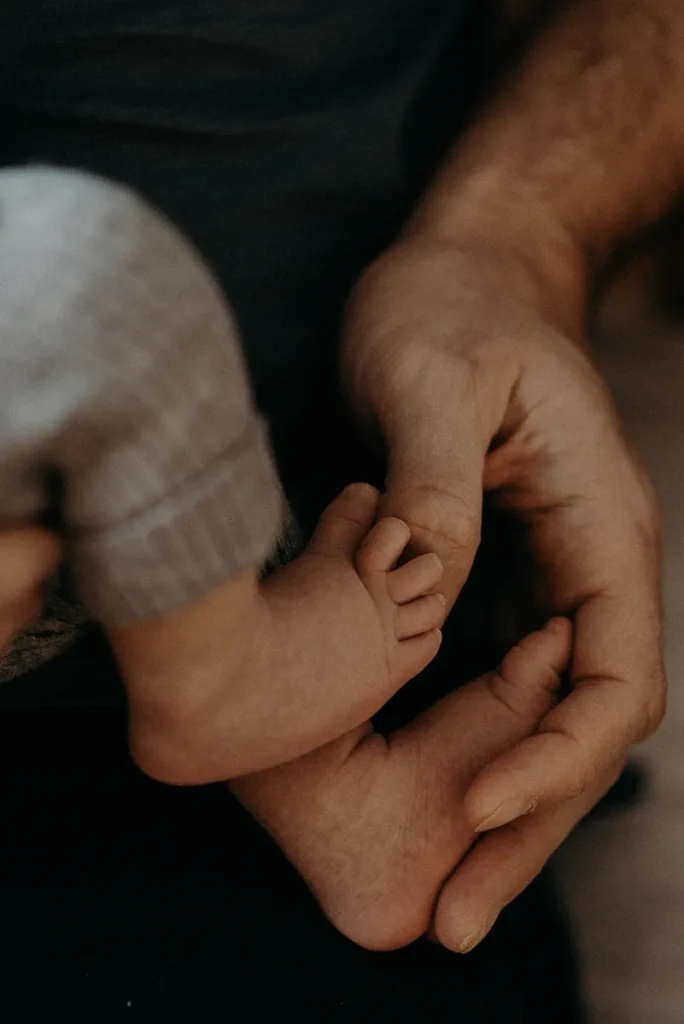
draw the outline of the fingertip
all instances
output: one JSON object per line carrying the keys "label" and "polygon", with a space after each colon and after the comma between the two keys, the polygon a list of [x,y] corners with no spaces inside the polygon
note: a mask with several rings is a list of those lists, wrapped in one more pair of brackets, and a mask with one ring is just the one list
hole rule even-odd
{"label": "fingertip", "polygon": [[498,913],[484,914],[471,906],[462,906],[463,902],[452,894],[453,887],[449,878],[442,891],[435,910],[432,932],[441,945],[452,952],[463,955],[473,951],[483,940],[491,930],[497,919]]}
{"label": "fingertip", "polygon": [[476,947],[480,945],[493,926],[493,921],[477,927],[463,938],[455,943],[454,951],[462,955],[472,952]]}
{"label": "fingertip", "polygon": [[478,834],[500,828],[534,812],[538,806],[538,799],[526,796],[517,796],[509,800],[504,801],[496,807],[494,811],[483,816],[481,812],[473,811],[468,817],[472,824],[473,830]]}
{"label": "fingertip", "polygon": [[497,758],[484,768],[472,782],[463,799],[463,813],[475,833],[490,832],[534,812],[539,808],[543,793],[537,781],[516,763],[521,750],[519,746]]}
{"label": "fingertip", "polygon": [[478,785],[482,772],[471,783],[464,796],[463,801],[463,813],[469,825],[474,832],[479,832],[481,824],[488,814],[487,810],[482,808],[479,793],[479,787]]}
{"label": "fingertip", "polygon": [[500,822],[498,819],[505,801],[505,795],[499,795],[495,785],[493,793],[489,774],[486,769],[472,783],[466,793],[463,802],[463,810],[465,817],[473,831],[478,834],[488,831],[504,823],[502,815]]}

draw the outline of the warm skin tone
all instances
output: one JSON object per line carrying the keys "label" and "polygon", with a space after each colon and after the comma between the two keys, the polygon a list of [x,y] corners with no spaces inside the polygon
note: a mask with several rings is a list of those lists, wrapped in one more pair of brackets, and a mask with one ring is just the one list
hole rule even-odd
{"label": "warm skin tone", "polygon": [[[346,697],[342,709],[374,707],[436,652],[440,634],[429,624],[444,615],[444,600],[423,593],[440,578],[441,565],[432,553],[393,567],[409,536],[400,520],[384,519],[373,526],[380,497],[371,487],[357,485],[346,490],[325,512],[310,548],[277,578],[254,588],[270,610],[266,621],[252,601],[243,576],[211,594],[212,615],[207,615],[206,600],[187,612],[181,630],[176,619],[170,648],[155,646],[153,659],[129,643],[123,669],[129,695],[131,747],[138,763],[152,773],[175,782],[214,781],[228,774],[227,766],[263,765],[303,736],[302,721],[320,732],[332,715],[339,727],[338,690]],[[327,916],[349,938],[371,949],[389,949],[414,941],[428,930],[439,891],[477,836],[464,814],[463,796],[484,765],[530,733],[556,701],[560,673],[567,665],[571,644],[570,622],[557,618],[509,652],[500,667],[442,701],[408,727],[384,739],[366,721],[340,737],[287,763],[234,779],[229,788],[272,835],[306,880]],[[40,558],[54,558],[58,546],[37,530],[13,535],[13,585],[0,594],[0,621],[16,624],[39,607]],[[214,676],[198,663],[194,671],[193,721],[206,723],[199,743],[187,722],[182,726],[176,692],[195,648],[213,644],[217,632],[231,636],[240,658],[215,664]],[[255,646],[274,656],[268,673],[250,658]],[[242,694],[263,689],[265,698],[245,703]],[[474,942],[475,931],[460,944],[463,952]],[[258,741],[258,736],[276,738],[281,747]],[[284,603],[271,597],[287,586]],[[112,639],[122,648],[118,629]],[[288,663],[300,669],[288,675]]]}
{"label": "warm skin tone", "polygon": [[54,535],[40,528],[21,528],[14,530],[8,529],[0,532],[0,562],[2,569],[0,576],[0,653],[10,646],[15,635],[39,616],[43,606],[43,580],[56,570],[63,558],[63,546]]}
{"label": "warm skin tone", "polygon": [[535,733],[485,769],[464,799],[468,820],[489,832],[464,860],[442,892],[437,910],[437,934],[448,946],[460,946],[464,915],[490,926],[499,910],[527,885],[559,842],[611,783],[632,743],[647,736],[662,719],[665,703],[661,616],[659,514],[650,485],[624,438],[611,400],[584,348],[585,297],[591,270],[622,235],[636,230],[664,209],[684,180],[684,5],[674,0],[584,0],[570,4],[532,45],[527,57],[445,166],[398,243],[369,269],[351,301],[343,363],[352,399],[362,419],[386,437],[390,462],[386,510],[407,520],[420,550],[436,550],[445,565],[444,590],[452,600],[466,579],[478,541],[482,493],[487,491],[528,526],[540,598],[548,611],[574,614],[575,639],[571,669],[573,694],[547,715]]}
{"label": "warm skin tone", "polygon": [[446,604],[440,593],[430,593],[440,582],[443,567],[435,553],[424,554],[396,567],[411,536],[405,523],[391,517],[376,523],[380,495],[367,484],[350,485],[326,510],[306,551],[275,575],[261,582],[256,569],[234,578],[191,608],[156,622],[108,631],[129,689],[131,751],[141,767],[156,779],[177,784],[199,784],[222,780],[287,762],[365,722],[407,681],[427,666],[439,648]]}
{"label": "warm skin tone", "polygon": [[[408,523],[418,550],[436,552],[446,568],[441,588],[453,601],[468,574],[479,535],[482,494],[487,489],[529,526],[530,545],[537,561],[539,596],[549,611],[573,614],[572,695],[543,717],[537,729],[485,769],[463,799],[469,825],[488,829],[442,887],[434,918],[435,933],[450,948],[461,949],[469,936],[485,934],[501,908],[528,884],[558,844],[613,780],[631,744],[656,728],[664,711],[659,564],[659,518],[650,486],[624,439],[611,401],[584,347],[585,298],[591,271],[619,238],[658,216],[683,182],[684,6],[676,0],[577,0],[534,42],[526,59],[447,164],[402,237],[362,278],[350,305],[343,359],[351,399],[362,421],[383,434],[391,463],[385,510]],[[426,778],[422,799],[431,798]]]}
{"label": "warm skin tone", "polygon": [[[231,790],[271,834],[311,888],[325,914],[346,937],[370,949],[387,950],[413,942],[429,929],[440,890],[477,837],[464,811],[464,797],[471,782],[485,765],[530,733],[555,704],[560,672],[566,667],[572,640],[569,620],[554,619],[542,631],[530,635],[508,654],[499,668],[445,698],[410,725],[385,739],[365,726],[294,762],[230,783]],[[456,948],[463,953],[476,944],[480,923],[466,913],[458,924],[466,929]],[[435,920],[439,937],[441,917]]]}

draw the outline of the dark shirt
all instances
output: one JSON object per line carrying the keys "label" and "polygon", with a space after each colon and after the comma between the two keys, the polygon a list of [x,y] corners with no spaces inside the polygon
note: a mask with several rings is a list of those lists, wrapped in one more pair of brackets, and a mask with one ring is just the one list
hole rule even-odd
{"label": "dark shirt", "polygon": [[195,240],[221,281],[237,314],[260,407],[269,418],[281,470],[290,489],[333,449],[342,431],[336,387],[336,356],[340,314],[346,294],[365,265],[392,239],[445,145],[457,135],[483,77],[488,11],[480,0],[5,0],[0,18],[0,75],[7,130],[0,144],[3,163],[29,160],[84,168],[136,187]]}

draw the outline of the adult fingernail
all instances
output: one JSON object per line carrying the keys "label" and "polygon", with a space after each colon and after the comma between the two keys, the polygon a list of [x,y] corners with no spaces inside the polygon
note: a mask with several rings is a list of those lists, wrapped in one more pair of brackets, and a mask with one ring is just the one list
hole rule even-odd
{"label": "adult fingernail", "polygon": [[499,804],[496,809],[479,822],[473,830],[477,833],[488,831],[500,827],[534,811],[538,801],[528,798],[515,798],[506,800]]}
{"label": "adult fingernail", "polygon": [[465,954],[473,950],[481,941],[484,937],[486,929],[482,928],[467,936],[458,947],[457,951],[461,954]]}
{"label": "adult fingernail", "polygon": [[457,949],[458,954],[465,954],[470,952],[478,946],[491,929],[497,917],[488,920],[485,925],[469,934],[460,944]]}

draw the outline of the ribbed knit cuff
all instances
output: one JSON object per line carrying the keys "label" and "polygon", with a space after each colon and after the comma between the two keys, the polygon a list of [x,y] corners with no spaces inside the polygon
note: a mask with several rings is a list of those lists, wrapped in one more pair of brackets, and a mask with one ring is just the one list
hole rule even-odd
{"label": "ribbed knit cuff", "polygon": [[100,530],[76,532],[70,539],[68,555],[79,594],[89,613],[107,626],[124,625],[160,617],[194,603],[233,576],[250,567],[260,567],[274,551],[285,522],[285,503],[262,421],[254,417],[240,445],[197,476],[131,518]]}

